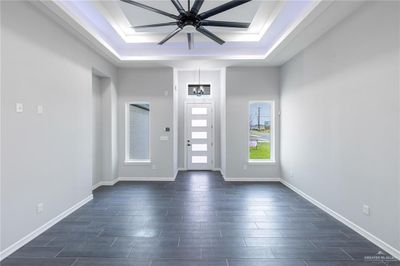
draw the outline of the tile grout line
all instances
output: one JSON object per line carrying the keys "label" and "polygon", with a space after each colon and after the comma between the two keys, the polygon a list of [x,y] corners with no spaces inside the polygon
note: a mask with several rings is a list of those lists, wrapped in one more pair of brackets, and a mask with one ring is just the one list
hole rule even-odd
{"label": "tile grout line", "polygon": [[247,243],[245,239],[245,237],[240,238],[242,239],[242,243],[243,242],[245,247],[248,247]]}
{"label": "tile grout line", "polygon": [[110,245],[111,248],[117,240],[118,237],[114,237],[114,239]]}
{"label": "tile grout line", "polygon": [[75,258],[74,262],[69,266],[73,266],[77,263],[79,258]]}
{"label": "tile grout line", "polygon": [[132,253],[134,249],[134,246],[132,246],[129,252],[129,253],[126,258],[130,258],[130,256]]}
{"label": "tile grout line", "polygon": [[49,243],[56,239],[58,237],[54,236],[56,237],[50,238],[52,239],[48,241],[44,246],[44,247],[48,247]]}
{"label": "tile grout line", "polygon": [[105,230],[106,229],[101,229],[97,235],[96,236],[96,237],[100,237],[100,236]]}
{"label": "tile grout line", "polygon": [[308,240],[313,247],[318,248],[313,242],[314,241]]}
{"label": "tile grout line", "polygon": [[347,256],[349,256],[350,259],[354,261],[355,259],[349,254],[341,247],[340,246],[340,251],[341,249],[343,253],[344,252]]}
{"label": "tile grout line", "polygon": [[63,247],[62,248],[54,257],[55,259],[66,247],[65,246]]}

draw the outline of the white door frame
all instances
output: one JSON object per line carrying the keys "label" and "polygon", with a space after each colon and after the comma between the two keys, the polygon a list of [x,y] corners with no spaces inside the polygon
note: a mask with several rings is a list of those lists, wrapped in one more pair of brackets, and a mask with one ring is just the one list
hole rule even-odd
{"label": "white door frame", "polygon": [[211,154],[211,160],[210,169],[206,169],[209,170],[214,170],[215,168],[215,138],[214,140],[215,132],[215,123],[214,125],[215,120],[214,101],[210,99],[201,99],[197,100],[193,99],[190,99],[185,101],[184,106],[184,138],[183,142],[184,150],[184,166],[185,170],[188,170],[188,164],[187,159],[188,161],[187,150],[188,129],[187,120],[188,116],[187,112],[188,108],[188,104],[210,104],[211,106],[211,126],[212,124],[211,131]]}

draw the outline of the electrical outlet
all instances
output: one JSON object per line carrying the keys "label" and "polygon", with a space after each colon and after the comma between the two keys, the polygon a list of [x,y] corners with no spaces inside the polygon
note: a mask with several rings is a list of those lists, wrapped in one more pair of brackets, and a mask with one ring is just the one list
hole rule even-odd
{"label": "electrical outlet", "polygon": [[22,113],[23,111],[23,104],[21,103],[16,103],[16,112],[18,113]]}
{"label": "electrical outlet", "polygon": [[370,207],[368,205],[364,204],[363,205],[362,210],[365,215],[369,216],[370,214]]}
{"label": "electrical outlet", "polygon": [[156,169],[156,165],[154,164],[152,164],[152,169],[155,170]]}
{"label": "electrical outlet", "polygon": [[243,166],[243,170],[247,170],[247,164],[244,164]]}
{"label": "electrical outlet", "polygon": [[38,203],[37,205],[37,209],[36,210],[38,214],[43,212],[44,208],[44,204],[42,203]]}

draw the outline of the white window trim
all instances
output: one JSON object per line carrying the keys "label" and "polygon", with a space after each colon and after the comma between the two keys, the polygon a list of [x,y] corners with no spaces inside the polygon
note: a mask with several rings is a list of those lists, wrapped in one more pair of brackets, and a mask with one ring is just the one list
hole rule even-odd
{"label": "white window trim", "polygon": [[[275,111],[275,101],[271,100],[255,100],[253,101],[249,101],[248,107],[247,120],[247,140],[246,144],[247,154],[247,160],[248,164],[255,165],[257,165],[276,164],[275,155],[275,116],[276,118]],[[248,119],[250,112],[250,106],[254,103],[267,103],[271,105],[271,143],[270,152],[271,158],[269,159],[250,159],[249,138],[250,140],[250,129],[248,123]]]}
{"label": "white window trim", "polygon": [[125,105],[125,157],[124,164],[127,165],[146,165],[151,164],[151,112],[150,110],[149,113],[149,141],[148,145],[149,149],[149,158],[147,159],[130,159],[129,157],[130,137],[129,139],[130,133],[130,126],[129,128],[130,114],[129,105],[134,104],[148,104],[151,110],[151,106],[150,102],[138,101],[134,101],[132,102],[126,102]]}

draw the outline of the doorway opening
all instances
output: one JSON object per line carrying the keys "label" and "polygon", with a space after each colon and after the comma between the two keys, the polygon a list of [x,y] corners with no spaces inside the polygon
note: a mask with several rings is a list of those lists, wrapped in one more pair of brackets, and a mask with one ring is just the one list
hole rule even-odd
{"label": "doorway opening", "polygon": [[173,128],[175,144],[174,149],[174,171],[199,170],[223,171],[225,163],[225,106],[226,102],[225,95],[225,68],[218,69],[174,69],[174,123]]}

